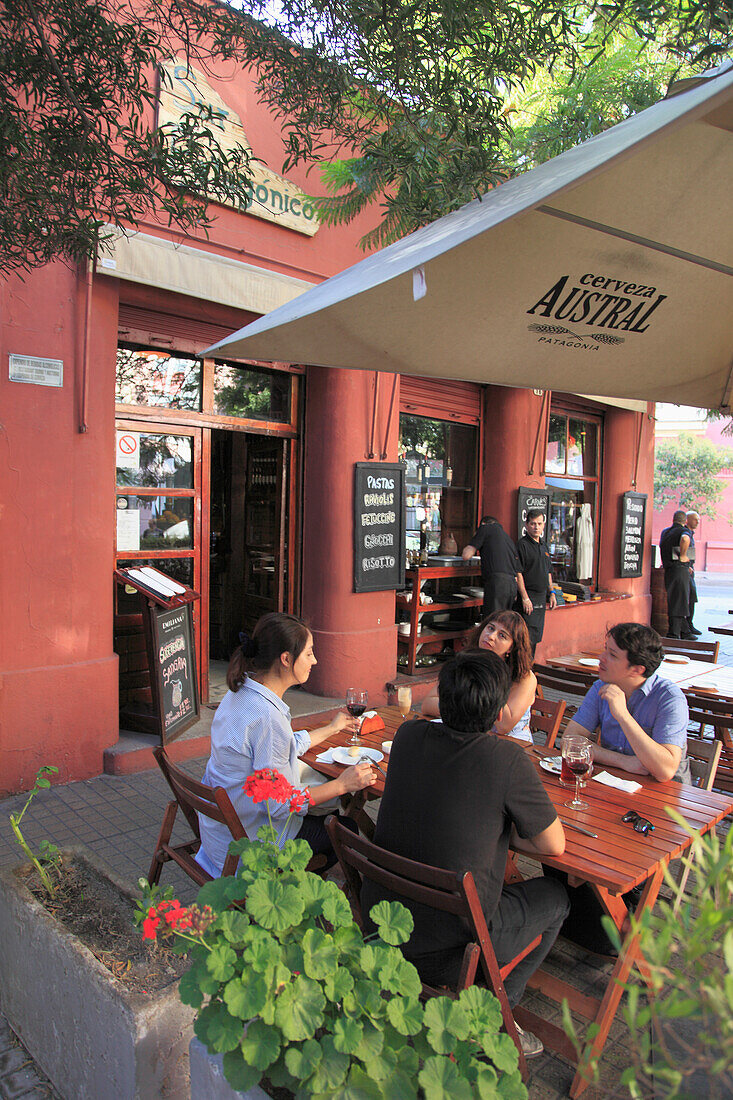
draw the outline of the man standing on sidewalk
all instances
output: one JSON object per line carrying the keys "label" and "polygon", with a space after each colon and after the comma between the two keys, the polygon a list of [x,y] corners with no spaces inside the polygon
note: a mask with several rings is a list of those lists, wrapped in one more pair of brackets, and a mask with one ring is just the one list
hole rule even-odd
{"label": "man standing on sidewalk", "polygon": [[698,599],[695,579],[695,546],[694,533],[699,523],[699,513],[693,510],[687,512],[685,532],[689,536],[690,542],[687,555],[691,563],[690,570],[690,593],[689,612],[687,620],[687,631],[694,637],[700,636],[701,632],[693,624],[694,609]]}
{"label": "man standing on sidewalk", "polygon": [[668,637],[690,639],[696,637],[688,630],[688,619],[690,612],[690,564],[687,552],[690,545],[690,534],[686,528],[687,514],[684,510],[679,510],[674,513],[672,525],[663,531],[659,543],[666,587],[669,624]]}

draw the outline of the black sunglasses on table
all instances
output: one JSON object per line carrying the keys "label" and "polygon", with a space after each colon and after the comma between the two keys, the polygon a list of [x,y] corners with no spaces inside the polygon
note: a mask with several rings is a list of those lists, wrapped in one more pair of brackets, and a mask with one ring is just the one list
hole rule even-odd
{"label": "black sunglasses on table", "polygon": [[628,810],[622,817],[622,822],[628,823],[632,823],[635,831],[646,835],[655,829],[654,825],[647,819],[638,814],[635,810]]}

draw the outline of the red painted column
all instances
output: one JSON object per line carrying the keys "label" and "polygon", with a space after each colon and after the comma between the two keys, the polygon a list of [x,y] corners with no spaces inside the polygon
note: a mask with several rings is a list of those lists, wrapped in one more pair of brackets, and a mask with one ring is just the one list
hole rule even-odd
{"label": "red painted column", "polygon": [[[117,660],[112,647],[113,500],[111,490],[114,467],[114,357],[102,352],[99,336],[92,336],[87,413],[89,431],[80,434],[84,285],[73,270],[60,263],[0,284],[0,357],[4,366],[0,376],[0,500],[2,504],[2,568],[0,572],[0,795],[32,786],[36,770],[44,763],[59,767],[59,782],[101,773],[103,750],[118,737]],[[62,388],[8,381],[8,353],[64,360]],[[105,310],[116,337],[116,291],[113,302],[96,297],[92,334],[101,332]]]}
{"label": "red painted column", "polygon": [[544,455],[546,439],[546,406],[542,397],[527,389],[515,389],[493,385],[486,387],[484,394],[484,427],[482,464],[483,476],[481,513],[494,515],[513,539],[517,537],[517,492],[520,486],[544,488]]}
{"label": "red painted column", "polygon": [[[341,696],[349,685],[369,690],[371,704],[386,701],[386,683],[395,677],[397,652],[394,592],[360,593],[353,592],[353,530],[354,464],[368,459],[376,378],[375,373],[313,367],[307,371],[304,468],[302,612],[312,629],[318,663],[311,674],[307,689],[316,694]],[[374,451],[377,459],[383,449],[394,376],[380,375]],[[387,462],[397,460],[399,381],[395,393],[387,451]]]}

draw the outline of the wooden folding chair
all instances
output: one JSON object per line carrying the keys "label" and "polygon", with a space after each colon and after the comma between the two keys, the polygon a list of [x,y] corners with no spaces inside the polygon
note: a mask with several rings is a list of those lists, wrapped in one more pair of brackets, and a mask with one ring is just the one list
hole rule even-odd
{"label": "wooden folding chair", "polygon": [[533,668],[543,698],[547,698],[548,692],[555,696],[559,696],[565,703],[565,710],[561,720],[560,730],[563,731],[576,712],[596,677],[588,674],[536,664]]}
{"label": "wooden folding chair", "polygon": [[563,700],[554,701],[537,696],[530,709],[530,728],[533,733],[544,732],[546,736],[545,743],[546,747],[553,748],[564,716],[566,705]]}
{"label": "wooden folding chair", "polygon": [[[224,825],[230,830],[233,841],[246,837],[246,833],[226,791],[220,787],[211,787],[193,779],[180,768],[169,760],[162,745],[152,749],[157,762],[174,795],[174,800],[167,805],[147,879],[151,885],[158,884],[163,864],[172,860],[182,868],[188,876],[200,886],[211,880],[212,876],[197,863],[194,857],[200,846],[201,842],[197,812]],[[179,807],[195,835],[190,839],[178,845],[171,844],[171,835]],[[239,860],[238,856],[227,854],[221,876],[229,876],[235,873]]]}
{"label": "wooden folding chair", "polygon": [[499,999],[504,1027],[516,1045],[523,1079],[527,1078],[527,1065],[503,981],[519,963],[539,945],[542,936],[538,936],[504,967],[498,965],[471,872],[458,872],[426,865],[391,853],[347,829],[333,815],[326,819],[326,827],[345,876],[353,910],[359,924],[364,925],[360,904],[361,885],[364,878],[377,883],[400,897],[464,918],[470,930],[471,940],[466,945],[457,982],[454,988],[437,988],[423,983],[423,997],[447,996],[454,997],[475,982],[480,964],[482,981]]}
{"label": "wooden folding chair", "polygon": [[[715,780],[723,746],[720,740],[709,741],[688,737],[687,746],[687,754],[690,764],[690,769],[694,785],[704,790],[711,790]],[[683,863],[680,868],[680,873],[677,881],[678,893],[673,910],[674,914],[679,909],[684,891],[690,874],[691,867]]]}
{"label": "wooden folding chair", "polygon": [[662,637],[662,645],[665,652],[672,656],[686,656],[693,660],[714,663],[718,661],[720,641],[705,641],[681,639]]}
{"label": "wooden folding chair", "polygon": [[[721,745],[721,749],[713,776],[716,788],[725,791],[733,791],[733,702],[725,700],[687,694],[690,725],[698,726],[700,734],[710,727],[715,742]],[[698,744],[698,739],[688,737],[688,746]]]}

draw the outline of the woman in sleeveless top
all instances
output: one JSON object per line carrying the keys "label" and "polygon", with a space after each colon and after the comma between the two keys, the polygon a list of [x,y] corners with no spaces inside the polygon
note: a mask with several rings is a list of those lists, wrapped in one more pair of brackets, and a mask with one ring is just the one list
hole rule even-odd
{"label": "woman in sleeveless top", "polygon": [[[522,617],[514,611],[496,611],[479,623],[468,638],[468,646],[492,651],[508,663],[512,678],[512,687],[506,704],[492,731],[523,741],[531,742],[530,719],[530,708],[536,697],[537,681],[532,669],[532,653],[528,630]],[[439,716],[437,685],[424,700],[422,710],[426,716]]]}

